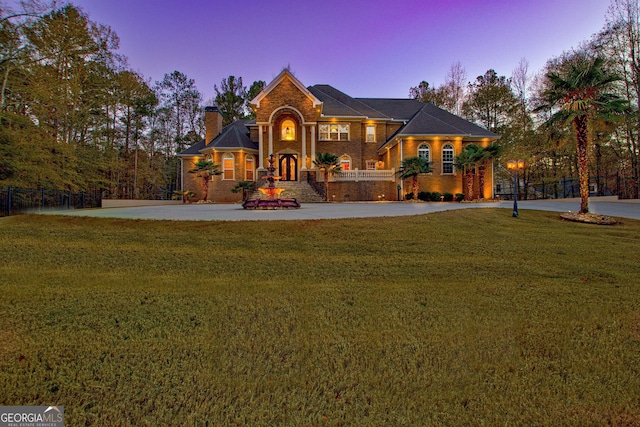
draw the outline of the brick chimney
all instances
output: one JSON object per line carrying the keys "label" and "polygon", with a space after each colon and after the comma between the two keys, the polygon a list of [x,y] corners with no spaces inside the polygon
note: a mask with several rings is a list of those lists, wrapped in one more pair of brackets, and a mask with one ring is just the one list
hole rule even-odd
{"label": "brick chimney", "polygon": [[221,133],[222,129],[222,115],[217,106],[210,106],[205,108],[205,145],[209,145],[213,139],[214,139]]}

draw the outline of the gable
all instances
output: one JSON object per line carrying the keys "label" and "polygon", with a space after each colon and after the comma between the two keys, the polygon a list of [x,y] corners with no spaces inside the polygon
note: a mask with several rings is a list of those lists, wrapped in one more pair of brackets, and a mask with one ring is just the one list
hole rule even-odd
{"label": "gable", "polygon": [[285,106],[292,107],[300,112],[303,116],[304,120],[310,122],[315,121],[322,103],[319,99],[315,96],[297,79],[286,69],[268,85],[250,103],[256,114],[256,122],[269,122],[274,111]]}

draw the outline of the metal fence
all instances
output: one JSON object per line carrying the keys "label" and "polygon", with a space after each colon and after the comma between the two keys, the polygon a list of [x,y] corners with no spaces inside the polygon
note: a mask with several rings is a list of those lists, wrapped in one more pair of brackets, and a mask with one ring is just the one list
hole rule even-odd
{"label": "metal fence", "polygon": [[[569,198],[580,197],[580,183],[578,177],[563,177],[555,181],[551,180],[544,182],[528,182],[526,188],[526,195],[522,179],[519,183],[518,194],[519,199],[525,199]],[[622,199],[625,198],[637,198],[637,185],[634,180],[617,175],[603,175],[598,177],[590,177],[589,190],[590,196],[617,196]],[[502,182],[496,184],[496,197],[505,200],[511,200],[513,197],[513,186],[512,182]]]}
{"label": "metal fence", "polygon": [[59,190],[35,189],[9,187],[7,188],[0,188],[0,217],[33,212],[39,212],[43,210],[96,208],[101,206],[101,202],[102,198],[100,193],[93,193],[75,192]]}

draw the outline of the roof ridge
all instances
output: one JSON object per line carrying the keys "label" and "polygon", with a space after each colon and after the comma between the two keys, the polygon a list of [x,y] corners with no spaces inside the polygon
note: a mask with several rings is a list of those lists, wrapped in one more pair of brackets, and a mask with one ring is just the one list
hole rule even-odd
{"label": "roof ridge", "polygon": [[[324,91],[319,88],[315,87],[319,85],[314,85],[316,86],[312,86],[321,92],[325,95],[329,97],[334,101],[338,103],[348,109],[356,113],[360,116],[362,116],[362,113],[356,110],[337,99],[335,97]],[[347,96],[349,95],[347,95],[335,88],[329,85],[324,85],[322,86],[327,86],[337,91],[342,93]]]}

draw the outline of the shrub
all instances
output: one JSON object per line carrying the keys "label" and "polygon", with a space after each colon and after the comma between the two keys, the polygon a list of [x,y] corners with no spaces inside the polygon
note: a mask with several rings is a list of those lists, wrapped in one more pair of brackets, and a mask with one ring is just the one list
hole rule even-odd
{"label": "shrub", "polygon": [[464,200],[465,199],[465,195],[461,193],[456,193],[455,198],[456,202],[460,202]]}
{"label": "shrub", "polygon": [[431,200],[434,201],[438,202],[442,200],[441,199],[442,194],[438,192],[432,192],[431,195]]}
{"label": "shrub", "polygon": [[454,200],[454,197],[452,193],[448,193],[448,192],[443,194],[443,201],[448,202],[450,202]]}
{"label": "shrub", "polygon": [[424,201],[430,201],[431,199],[431,194],[430,192],[422,191],[418,193],[418,199]]}
{"label": "shrub", "polygon": [[405,200],[412,200],[413,198],[413,194],[411,191],[410,193],[406,193],[405,196]]}

